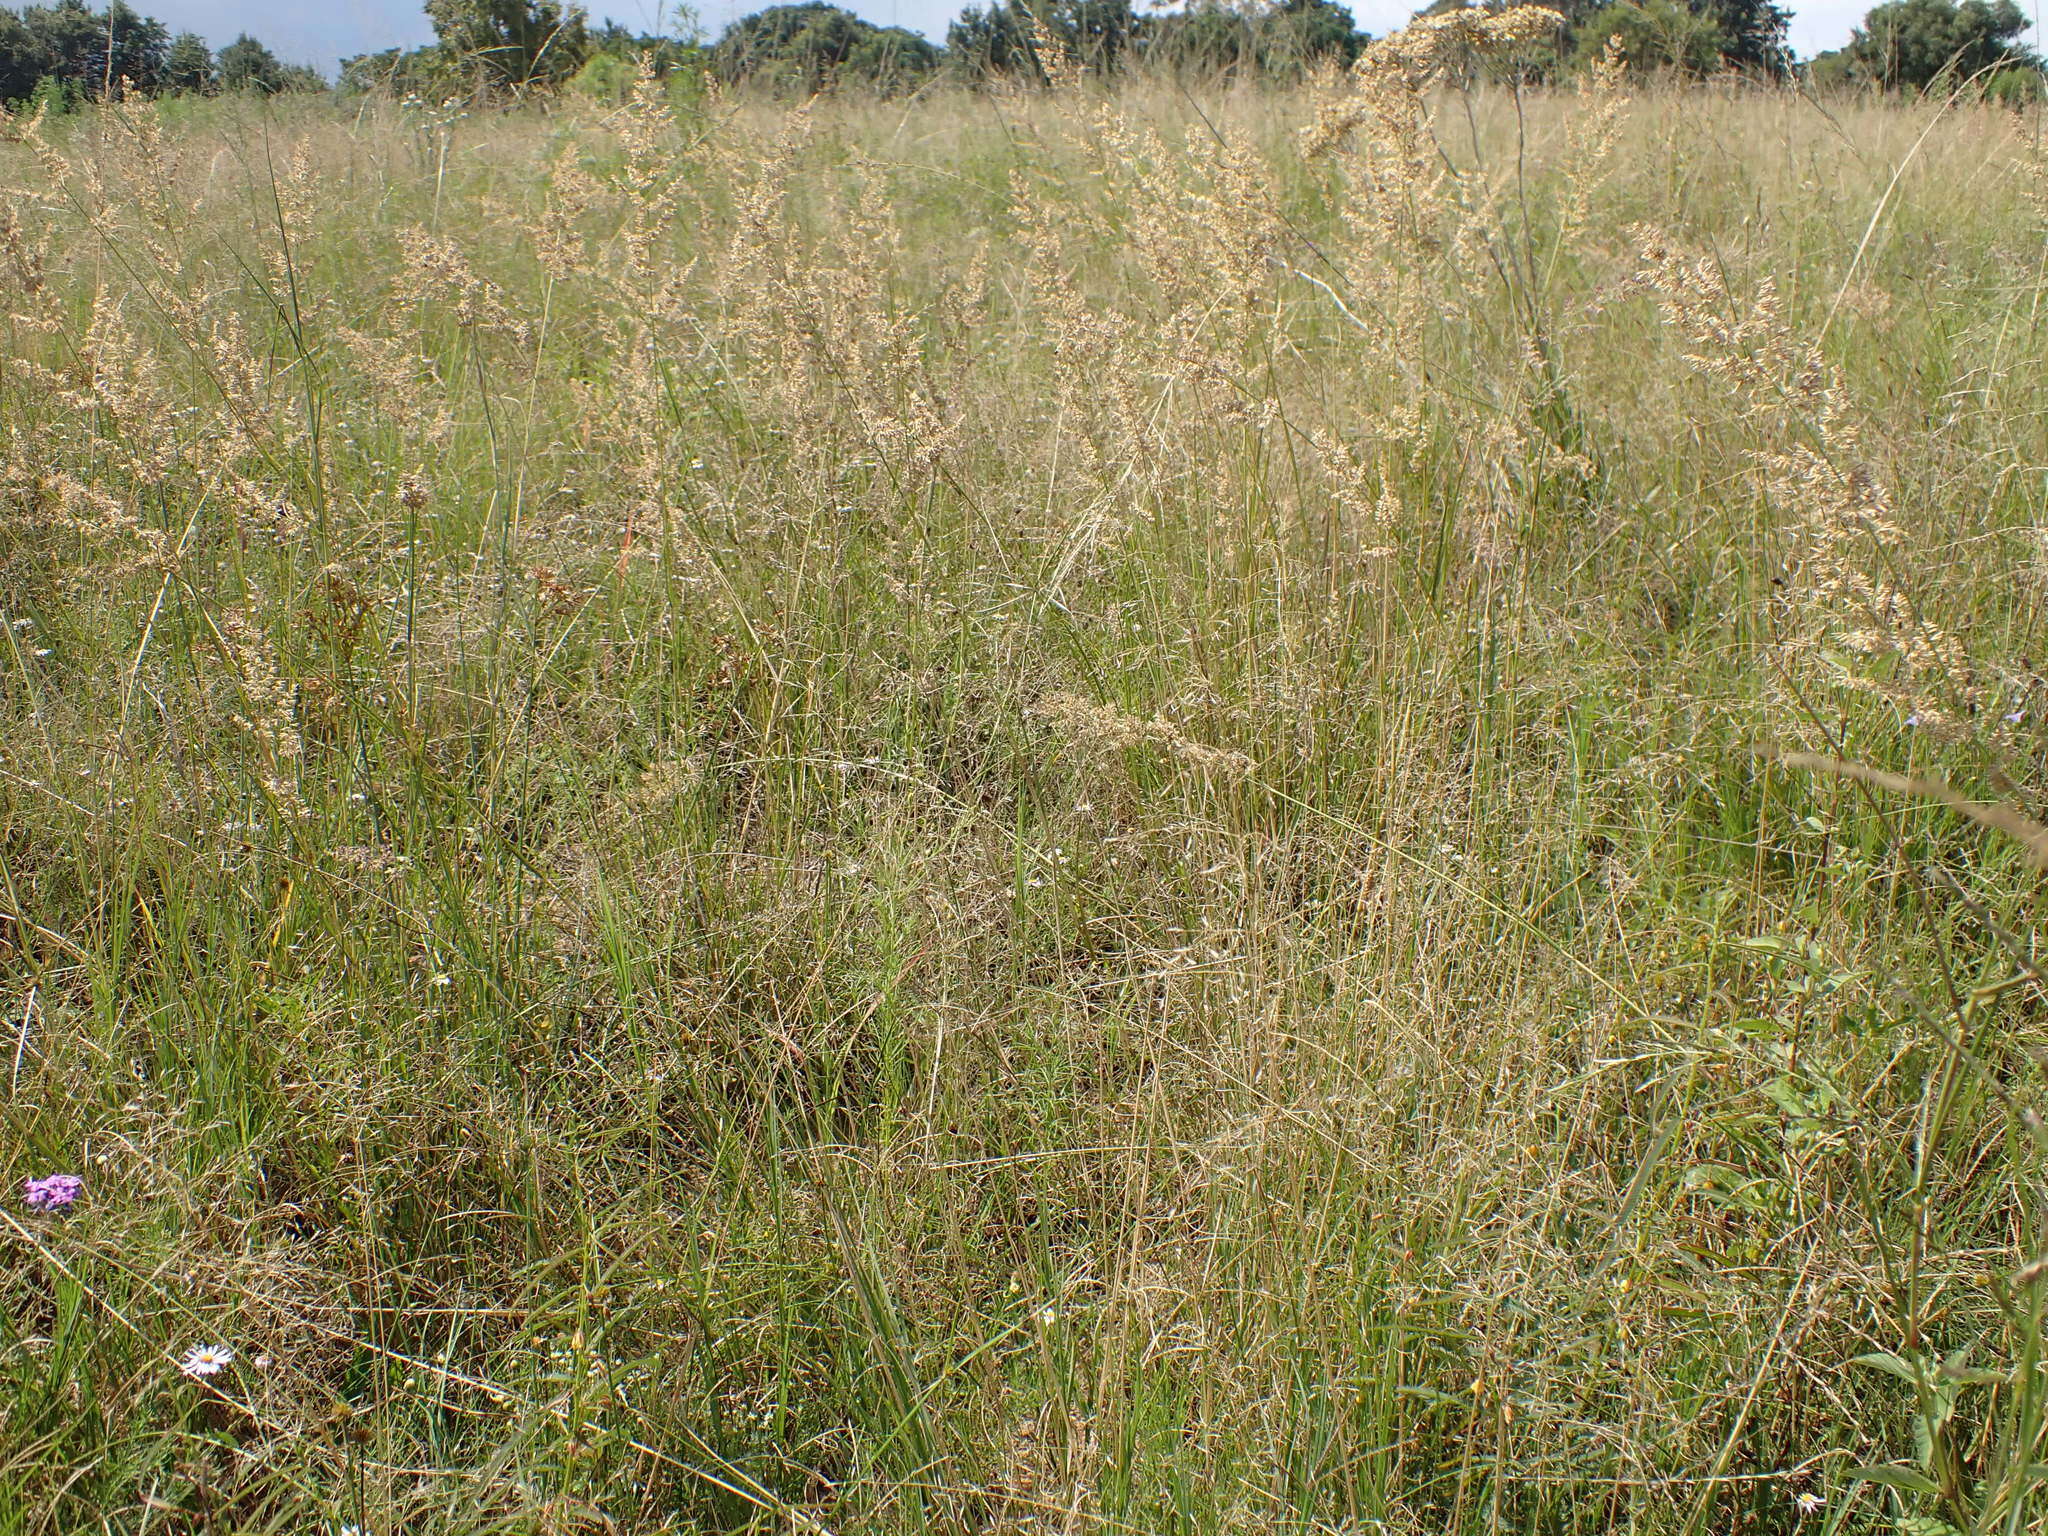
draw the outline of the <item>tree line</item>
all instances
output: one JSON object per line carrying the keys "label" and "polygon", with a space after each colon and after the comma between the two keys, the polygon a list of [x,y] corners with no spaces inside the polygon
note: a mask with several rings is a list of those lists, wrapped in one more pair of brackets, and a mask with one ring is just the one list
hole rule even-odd
{"label": "tree line", "polygon": [[283,62],[265,45],[245,32],[216,54],[201,36],[188,31],[173,35],[162,22],[137,12],[124,0],[113,0],[101,11],[82,0],[57,0],[53,3],[0,9],[0,102],[33,102],[61,110],[85,99],[128,88],[150,94],[323,90],[327,83],[315,69]]}
{"label": "tree line", "polygon": [[[412,87],[466,68],[521,88],[556,86],[594,70],[603,74],[641,48],[658,47],[660,68],[691,58],[722,79],[810,94],[850,86],[894,95],[937,80],[1043,79],[1053,70],[1075,67],[1101,74],[1136,65],[1178,74],[1285,77],[1354,59],[1370,40],[1340,0],[1189,0],[1170,10],[1141,12],[1133,0],[977,0],[958,14],[941,45],[906,29],[880,26],[826,0],[793,0],[741,17],[707,48],[672,38],[632,38],[616,27],[592,29],[578,7],[558,0],[426,0],[438,39],[433,47],[349,62],[344,79]],[[2042,94],[2043,61],[2020,40],[2027,20],[2013,0],[1887,0],[1870,11],[1848,44],[1801,65],[1786,43],[1790,12],[1774,0],[1546,0],[1563,18],[1555,44],[1519,66],[1536,75],[1560,76],[1600,55],[1617,36],[1632,69],[1697,77],[1729,71],[1776,79],[1804,69],[1816,84],[1916,91],[1947,85],[1976,87],[2019,100]],[[1426,13],[1461,8],[1471,0],[1433,0]]]}
{"label": "tree line", "polygon": [[[345,60],[339,87],[442,98],[466,92],[543,93],[574,84],[605,94],[619,91],[643,58],[661,74],[688,65],[724,79],[806,94],[851,87],[896,95],[941,78],[1042,80],[1068,67],[1104,74],[1135,65],[1180,75],[1288,77],[1353,60],[1370,40],[1340,0],[1195,0],[1162,13],[1141,13],[1132,0],[983,0],[962,10],[941,45],[906,29],[879,26],[824,0],[774,5],[737,20],[711,45],[700,44],[687,17],[672,33],[640,34],[612,23],[594,26],[581,6],[561,0],[425,0],[436,41],[420,49],[384,51]],[[1789,12],[1773,0],[1548,0],[1563,18],[1555,44],[1522,65],[1535,75],[1561,75],[1602,52],[1618,36],[1632,68],[1699,77],[1728,70],[1779,78],[1803,66],[1815,83],[1909,90],[1968,84],[2019,101],[2042,95],[2043,62],[2021,39],[2027,19],[2012,0],[1887,0],[1870,11],[1847,45],[1799,66],[1786,45]],[[40,101],[59,108],[121,88],[156,94],[325,89],[326,81],[312,68],[285,63],[247,33],[215,54],[196,33],[176,33],[122,1],[56,0],[0,11],[0,102]],[[1428,13],[1460,8],[1468,0],[1434,0]]]}
{"label": "tree line", "polygon": [[[1220,0],[1198,0],[1166,13],[1140,15],[1129,0],[995,0],[968,6],[950,26],[943,48],[902,30],[878,27],[821,0],[772,7],[733,23],[710,51],[710,65],[719,75],[815,91],[851,81],[887,91],[913,86],[946,72],[961,77],[1044,76],[1048,47],[1064,62],[1101,73],[1135,62],[1179,73],[1293,75],[1328,62],[1349,63],[1370,40],[1338,0],[1282,0],[1253,8]],[[1947,85],[1976,87],[2017,100],[2041,97],[2043,60],[2020,40],[2028,21],[2013,0],[1887,0],[1870,11],[1847,45],[1800,65],[1786,43],[1790,12],[1773,0],[1546,0],[1563,18],[1554,46],[1517,65],[1535,76],[1558,76],[1591,62],[1618,36],[1631,69],[1699,78],[1728,71],[1779,79],[1803,69],[1816,84],[1918,91]],[[1435,0],[1424,15],[1462,8],[1469,0]]]}
{"label": "tree line", "polygon": [[437,41],[420,49],[383,51],[343,62],[344,88],[381,88],[428,97],[468,83],[520,91],[559,89],[573,83],[604,91],[618,86],[623,63],[651,55],[657,74],[689,63],[726,80],[810,93],[852,85],[889,94],[908,91],[944,75],[973,80],[1001,75],[1045,75],[1047,47],[1087,68],[1106,72],[1140,57],[1190,71],[1292,73],[1326,60],[1349,62],[1368,40],[1338,0],[1280,0],[1256,6],[1197,0],[1183,11],[1141,17],[1130,0],[994,0],[961,12],[942,46],[908,29],[880,26],[823,0],[770,6],[733,22],[714,43],[700,44],[690,35],[634,35],[613,23],[594,27],[581,8],[554,0],[426,0]]}

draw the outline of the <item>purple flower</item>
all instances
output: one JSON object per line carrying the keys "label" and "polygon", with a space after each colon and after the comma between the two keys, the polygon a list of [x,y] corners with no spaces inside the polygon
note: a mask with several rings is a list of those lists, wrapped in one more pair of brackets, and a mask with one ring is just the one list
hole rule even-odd
{"label": "purple flower", "polygon": [[80,1176],[69,1174],[52,1174],[40,1179],[28,1179],[24,1185],[24,1201],[30,1208],[42,1210],[60,1210],[70,1206],[82,1190],[84,1181]]}
{"label": "purple flower", "polygon": [[2021,723],[2025,717],[2023,711],[2016,711],[2003,716],[2005,723],[2014,724]]}

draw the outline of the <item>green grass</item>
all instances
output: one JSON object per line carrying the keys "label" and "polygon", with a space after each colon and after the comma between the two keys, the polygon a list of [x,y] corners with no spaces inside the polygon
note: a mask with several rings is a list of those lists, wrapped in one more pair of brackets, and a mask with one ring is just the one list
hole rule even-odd
{"label": "green grass", "polygon": [[[1454,184],[1404,184],[1370,119],[1332,156],[1303,159],[1310,91],[1202,97],[1139,82],[1119,92],[818,103],[805,118],[759,100],[440,118],[379,104],[100,111],[0,144],[0,611],[0,1170],[0,1532],[971,1531],[1705,1533],[2040,1529],[2041,1004],[2027,848],[1938,804],[1776,761],[1812,749],[2045,816],[2043,221],[2034,117],[1705,88],[1630,102],[1600,155],[1597,103],[1484,88],[1429,97]],[[1784,315],[1702,343],[1644,282],[1642,225],[1705,262],[1697,313],[1755,323],[1772,282]],[[27,1210],[20,1181],[58,1171],[87,1179],[69,1214]],[[1849,514],[1781,472],[1802,446],[1841,473]],[[202,1383],[177,1368],[202,1343],[238,1356]],[[1813,344],[1828,398],[1785,370]]]}

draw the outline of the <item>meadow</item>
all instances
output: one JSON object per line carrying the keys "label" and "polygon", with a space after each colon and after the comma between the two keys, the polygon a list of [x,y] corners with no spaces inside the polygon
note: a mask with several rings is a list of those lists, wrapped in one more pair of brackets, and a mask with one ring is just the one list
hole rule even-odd
{"label": "meadow", "polygon": [[1496,67],[1545,25],[1519,11],[1416,25],[1344,75],[1289,88],[1057,79],[1051,88],[789,103],[641,80],[629,99],[468,111],[369,99],[128,103],[0,133],[0,1533],[1394,1533],[2014,1533],[2045,1528],[2042,869],[2048,868],[2048,160],[2039,112],[1729,84],[1518,87]]}

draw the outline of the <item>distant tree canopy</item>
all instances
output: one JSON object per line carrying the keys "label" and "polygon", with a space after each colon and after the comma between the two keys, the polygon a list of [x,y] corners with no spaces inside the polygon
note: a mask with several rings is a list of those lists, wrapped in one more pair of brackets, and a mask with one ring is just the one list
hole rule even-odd
{"label": "distant tree canopy", "polygon": [[592,51],[570,84],[582,94],[616,102],[623,101],[632,91],[644,60],[657,78],[665,77],[679,67],[702,58],[704,52],[695,41],[672,36],[635,33],[609,20],[605,26],[592,34]]}
{"label": "distant tree canopy", "polygon": [[1143,50],[1148,60],[1177,73],[1199,77],[1255,73],[1261,69],[1260,38],[1262,17],[1253,16],[1216,0],[1200,0],[1186,9],[1152,19]]}
{"label": "distant tree canopy", "polygon": [[215,64],[221,88],[271,94],[288,90],[317,88],[322,84],[316,75],[302,66],[292,66],[281,63],[268,47],[244,32],[221,51]]}
{"label": "distant tree canopy", "polygon": [[1818,84],[1860,84],[1890,90],[1923,90],[1944,77],[1958,83],[2008,70],[2039,73],[2042,60],[2019,40],[2029,20],[2012,0],[1889,0],[1870,11],[1845,48],[1815,58],[1812,68]]}
{"label": "distant tree canopy", "polygon": [[443,52],[468,66],[493,85],[519,88],[556,86],[580,70],[593,47],[582,7],[561,5],[560,0],[426,0],[425,8]]}
{"label": "distant tree canopy", "polygon": [[924,37],[904,29],[879,27],[835,5],[813,2],[774,6],[732,22],[709,53],[711,68],[722,80],[751,82],[813,94],[850,81],[890,94],[913,88],[931,77],[939,65],[940,51]]}
{"label": "distant tree canopy", "polygon": [[[150,94],[179,91],[205,92],[224,82],[222,72],[203,40],[191,32],[172,37],[165,24],[139,13],[125,0],[113,0],[103,9],[95,9],[84,0],[57,0],[53,3],[0,9],[0,101],[21,101],[40,95],[60,103],[125,87]],[[259,43],[243,38],[269,61],[268,90],[322,87],[323,83],[313,70],[281,64]]]}
{"label": "distant tree canopy", "polygon": [[1369,39],[1356,28],[1350,11],[1334,0],[1282,0],[1270,5],[1241,5],[1222,0],[1195,0],[1181,9],[1141,18],[1128,0],[993,0],[985,6],[967,6],[948,29],[946,54],[951,67],[963,76],[1043,75],[1045,61],[1037,57],[1040,38],[1058,50],[1064,60],[1101,74],[1133,58],[1181,74],[1297,74],[1322,62],[1350,63]]}
{"label": "distant tree canopy", "polygon": [[40,41],[18,14],[10,10],[0,9],[0,102],[26,100],[48,72]]}
{"label": "distant tree canopy", "polygon": [[1212,0],[1199,0],[1188,8],[1155,16],[1146,23],[1140,42],[1146,62],[1180,73],[1201,75],[1258,73],[1282,77],[1297,75],[1326,62],[1345,65],[1353,61],[1370,39],[1356,28],[1351,12],[1332,0],[1284,0],[1269,8],[1250,12]]}
{"label": "distant tree canopy", "polygon": [[200,94],[212,93],[220,84],[216,62],[211,49],[198,34],[182,31],[171,40],[164,67],[164,82],[167,89],[176,92]]}
{"label": "distant tree canopy", "polygon": [[1114,69],[1126,51],[1137,45],[1144,25],[1129,0],[993,0],[984,9],[968,5],[949,28],[947,46],[954,63],[965,74],[1042,74],[1045,61],[1038,58],[1036,38],[1042,36],[1061,51],[1063,59],[1099,73]]}
{"label": "distant tree canopy", "polygon": [[1705,76],[1723,67],[1723,35],[1713,19],[1675,0],[1616,0],[1591,14],[1577,30],[1575,51],[1581,64],[1601,55],[1612,38],[1620,38],[1625,60],[1631,69],[1654,72],[1671,71],[1690,77]]}
{"label": "distant tree canopy", "polygon": [[574,81],[601,94],[613,94],[631,78],[631,67],[644,57],[659,76],[698,55],[694,13],[681,4],[664,8],[675,18],[671,32],[641,35],[613,22],[592,29],[582,6],[554,0],[426,0],[425,10],[436,31],[436,43],[410,50],[389,49],[343,60],[340,85],[344,91],[382,90],[442,99],[483,88],[495,94],[553,90]]}
{"label": "distant tree canopy", "polygon": [[[1543,0],[1565,15],[1559,59],[1584,61],[1601,53],[1611,36],[1621,35],[1630,67],[1647,70],[1670,68],[1697,75],[1730,69],[1773,77],[1785,75],[1793,62],[1787,42],[1790,13],[1773,0]],[[1435,0],[1426,13],[1434,14],[1463,8],[1467,0]]]}
{"label": "distant tree canopy", "polygon": [[1711,21],[1717,31],[1722,61],[1725,67],[1776,77],[1788,73],[1794,60],[1787,41],[1791,12],[1773,0],[1690,0],[1688,8]]}
{"label": "distant tree canopy", "polygon": [[1262,62],[1269,71],[1311,67],[1327,62],[1351,64],[1372,39],[1357,27],[1351,11],[1334,0],[1282,0],[1262,17],[1260,48]]}
{"label": "distant tree canopy", "polygon": [[1035,75],[1040,73],[1032,38],[1033,28],[1028,14],[1017,4],[996,0],[985,8],[967,5],[949,25],[945,44],[947,60],[960,73],[970,78]]}
{"label": "distant tree canopy", "polygon": [[674,33],[638,34],[614,21],[607,21],[603,27],[591,33],[592,55],[624,60],[646,59],[659,75],[696,58],[702,52],[696,41],[697,33],[694,15],[687,11],[678,11]]}
{"label": "distant tree canopy", "polygon": [[[697,44],[693,13],[678,5],[674,32],[640,35],[611,21],[594,28],[576,0],[422,0],[437,40],[425,48],[385,51],[344,60],[341,86],[445,97],[481,88],[517,93],[574,83],[579,91],[615,99],[629,89],[638,60],[649,59],[658,74],[700,58],[721,78],[810,93],[851,85],[888,94],[914,89],[945,68],[967,80],[1004,76],[1045,79],[1048,47],[1065,63],[1103,74],[1133,61],[1182,75],[1290,77],[1326,64],[1348,65],[1369,41],[1340,0],[1183,0],[1179,7],[1140,15],[1134,0],[985,0],[965,7],[949,27],[944,49],[906,29],[879,26],[824,0],[774,5],[733,22],[710,49]],[[122,84],[149,93],[319,89],[323,80],[310,68],[287,64],[247,33],[216,53],[194,32],[176,34],[123,0],[47,0],[0,10],[0,102],[42,97],[62,105]],[[1988,94],[2015,101],[2048,98],[2042,60],[2020,40],[2028,21],[2014,0],[1887,0],[1872,10],[1847,46],[1812,61],[1815,81],[1918,90],[1943,79],[1977,80]],[[1786,40],[1789,12],[1775,0],[1546,0],[1566,18],[1554,59],[1559,66],[1589,61],[1618,36],[1630,67],[1699,76],[1727,69],[1782,76],[1792,63]],[[1422,15],[1461,9],[1475,0],[1431,0]],[[1516,0],[1477,0],[1493,9]]]}
{"label": "distant tree canopy", "polygon": [[97,13],[81,0],[59,0],[55,5],[33,5],[0,15],[0,98],[25,99],[45,81],[90,95],[127,82],[138,90],[159,90],[171,40],[163,23],[137,14],[124,0],[114,0],[107,10]]}

